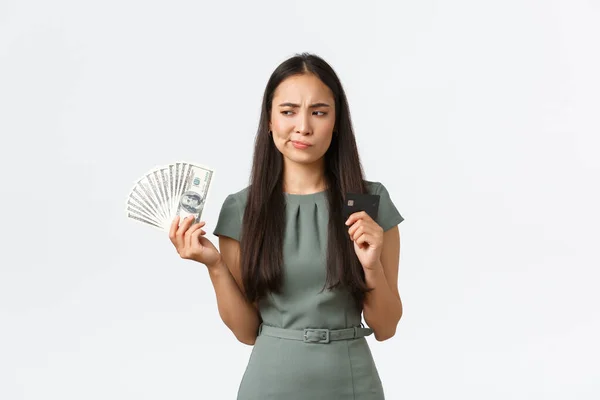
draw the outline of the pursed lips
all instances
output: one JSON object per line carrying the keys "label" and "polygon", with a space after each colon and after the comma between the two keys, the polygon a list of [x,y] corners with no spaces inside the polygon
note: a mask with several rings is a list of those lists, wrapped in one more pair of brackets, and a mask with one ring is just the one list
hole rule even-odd
{"label": "pursed lips", "polygon": [[300,141],[292,140],[292,143],[300,144],[301,145],[309,146],[312,144]]}

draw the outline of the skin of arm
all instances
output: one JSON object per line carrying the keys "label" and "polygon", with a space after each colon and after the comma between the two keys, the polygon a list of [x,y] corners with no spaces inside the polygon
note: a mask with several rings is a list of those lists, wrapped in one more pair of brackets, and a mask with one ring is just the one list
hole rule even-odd
{"label": "skin of arm", "polygon": [[376,340],[383,341],[393,337],[403,312],[403,308],[398,289],[398,278],[400,251],[400,237],[398,225],[383,233],[383,240],[382,251],[379,262],[374,269],[365,269],[365,277],[367,286],[375,289],[366,295],[363,307],[363,316],[368,326],[373,329]]}
{"label": "skin of arm", "polygon": [[219,245],[221,256],[218,262],[208,267],[209,275],[215,291],[219,314],[222,320],[240,342],[249,345],[254,345],[261,320],[257,306],[249,302],[244,295],[240,265],[240,245],[237,240],[223,236],[219,236]]}

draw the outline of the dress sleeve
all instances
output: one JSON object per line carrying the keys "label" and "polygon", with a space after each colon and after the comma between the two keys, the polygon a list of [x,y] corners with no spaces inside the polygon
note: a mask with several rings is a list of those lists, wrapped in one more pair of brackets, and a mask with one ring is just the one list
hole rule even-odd
{"label": "dress sleeve", "polygon": [[391,198],[389,193],[383,184],[379,183],[379,188],[377,189],[376,194],[380,195],[380,200],[377,218],[377,223],[382,227],[383,231],[386,231],[397,225],[403,221],[404,219],[397,209]]}
{"label": "dress sleeve", "polygon": [[226,236],[239,241],[241,232],[242,216],[238,203],[235,197],[230,194],[225,199],[220,211],[217,223],[213,231],[213,235],[218,236]]}

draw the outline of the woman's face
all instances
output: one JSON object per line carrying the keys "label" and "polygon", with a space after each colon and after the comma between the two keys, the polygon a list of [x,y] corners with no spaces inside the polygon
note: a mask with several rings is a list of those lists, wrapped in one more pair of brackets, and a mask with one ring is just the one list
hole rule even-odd
{"label": "woman's face", "polygon": [[[285,158],[298,163],[312,163],[322,158],[330,145],[335,124],[335,107],[333,93],[319,78],[311,74],[292,76],[281,82],[274,92],[270,122],[269,126],[272,133],[274,143]],[[306,146],[294,142],[305,142]]]}

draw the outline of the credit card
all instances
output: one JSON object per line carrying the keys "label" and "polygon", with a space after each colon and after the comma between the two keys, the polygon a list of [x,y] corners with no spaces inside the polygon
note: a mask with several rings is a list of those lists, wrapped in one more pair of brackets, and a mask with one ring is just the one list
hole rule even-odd
{"label": "credit card", "polygon": [[360,211],[365,211],[374,221],[377,218],[380,196],[373,194],[346,193],[342,211],[344,219],[344,223],[353,213]]}

